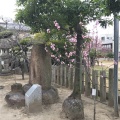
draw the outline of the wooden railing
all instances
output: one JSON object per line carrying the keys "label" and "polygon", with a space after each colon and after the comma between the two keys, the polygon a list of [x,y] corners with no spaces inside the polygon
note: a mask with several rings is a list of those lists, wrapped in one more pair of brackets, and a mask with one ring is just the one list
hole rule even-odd
{"label": "wooden railing", "polygon": [[[113,68],[109,68],[109,71],[106,76],[106,71],[102,70],[103,71],[93,70],[85,70],[83,66],[81,69],[82,73],[81,80],[81,93],[84,94],[86,95],[84,96],[91,96],[92,90],[92,88],[95,88],[96,90],[96,99],[99,99],[101,103],[102,102],[106,102],[107,100],[108,105],[112,107],[114,104],[114,97],[113,90],[114,76],[113,74],[114,72]],[[53,83],[66,88],[73,89],[74,83],[75,69],[74,67],[70,67],[66,65],[60,65],[58,66],[52,66],[52,81]]]}

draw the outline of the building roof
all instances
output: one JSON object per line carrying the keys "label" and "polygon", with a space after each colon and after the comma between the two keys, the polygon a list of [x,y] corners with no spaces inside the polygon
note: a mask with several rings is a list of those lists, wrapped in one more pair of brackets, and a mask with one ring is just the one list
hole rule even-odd
{"label": "building roof", "polygon": [[30,27],[27,26],[21,23],[10,23],[0,22],[0,26],[1,26],[7,29],[11,30],[15,30],[26,31],[30,31],[31,30]]}
{"label": "building roof", "polygon": [[15,36],[11,34],[12,32],[12,30],[23,32],[27,33],[25,32],[29,33],[31,29],[29,29],[31,28],[23,24],[13,23],[7,23],[7,24],[4,22],[0,22],[0,32],[1,34],[0,35],[4,37],[0,37],[0,49],[8,49],[15,45],[17,45],[17,42]]}

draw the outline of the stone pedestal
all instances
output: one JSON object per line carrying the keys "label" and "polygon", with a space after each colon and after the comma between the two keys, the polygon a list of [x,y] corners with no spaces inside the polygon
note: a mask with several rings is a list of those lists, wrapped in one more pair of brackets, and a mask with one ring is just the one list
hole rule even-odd
{"label": "stone pedestal", "polygon": [[8,105],[10,105],[12,107],[21,107],[25,106],[25,96],[23,95],[22,84],[20,83],[13,83],[15,84],[11,85],[11,91],[6,94],[5,99]]}
{"label": "stone pedestal", "polygon": [[19,92],[11,92],[13,91],[10,92],[6,94],[5,99],[9,106],[13,107],[17,107],[17,108],[25,106],[25,98],[23,94]]}
{"label": "stone pedestal", "polygon": [[84,113],[82,100],[78,99],[76,99],[68,97],[63,103],[63,106],[62,106],[64,114],[65,114],[65,116],[71,120],[84,120]]}

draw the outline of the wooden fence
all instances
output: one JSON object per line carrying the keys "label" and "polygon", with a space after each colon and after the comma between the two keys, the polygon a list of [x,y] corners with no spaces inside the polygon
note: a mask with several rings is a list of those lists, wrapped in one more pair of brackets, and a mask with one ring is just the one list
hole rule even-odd
{"label": "wooden fence", "polygon": [[[81,93],[84,94],[86,95],[84,96],[91,96],[92,90],[92,88],[95,88],[96,90],[96,99],[99,99],[101,103],[102,102],[106,102],[107,99],[108,101],[108,105],[112,107],[113,105],[114,107],[114,101],[113,90],[114,74],[113,76],[114,71],[113,68],[110,68],[107,77],[106,75],[106,71],[102,70],[104,71],[90,70],[85,70],[83,66],[82,68],[82,72],[81,81],[82,86],[81,84]],[[71,67],[69,67],[66,65],[61,65],[59,66],[52,66],[52,81],[55,85],[56,84],[60,86],[63,86],[70,89],[73,89],[73,85],[75,72],[75,68]]]}

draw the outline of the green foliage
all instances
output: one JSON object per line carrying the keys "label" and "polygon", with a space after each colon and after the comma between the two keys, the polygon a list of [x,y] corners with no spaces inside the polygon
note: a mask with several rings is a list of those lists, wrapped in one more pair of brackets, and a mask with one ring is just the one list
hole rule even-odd
{"label": "green foliage", "polygon": [[96,58],[102,56],[102,55],[101,51],[99,51],[93,48],[93,49],[90,50],[89,55],[91,58]]}
{"label": "green foliage", "polygon": [[113,56],[115,55],[111,52],[109,53],[107,53],[106,57],[111,58],[115,57]]}
{"label": "green foliage", "polygon": [[41,33],[35,33],[34,36],[34,42],[33,40],[34,44],[39,43],[46,43],[46,37],[44,32],[39,32]]}
{"label": "green foliage", "polygon": [[101,7],[105,7],[103,3],[97,0],[82,1],[78,0],[66,0],[60,1],[62,0],[17,0],[19,6],[21,5],[22,8],[19,8],[17,13],[16,15],[16,19],[26,24],[32,28],[33,32],[46,31],[47,27],[48,28],[52,29],[55,28],[52,21],[57,20],[59,24],[60,22],[61,29],[64,28],[66,28],[66,30],[74,31],[76,28],[76,26],[80,21],[84,23],[84,24],[88,23],[93,20],[100,19],[101,21],[101,16],[105,15],[105,13],[104,8],[103,8],[98,7],[101,5]]}
{"label": "green foliage", "polygon": [[25,3],[27,0],[15,0],[17,1],[17,5],[20,6],[20,5]]}
{"label": "green foliage", "polygon": [[101,12],[103,12],[104,16],[110,16],[112,14],[117,15],[115,14],[120,12],[120,0],[92,0],[93,2],[99,4],[100,13]]}
{"label": "green foliage", "polygon": [[[58,64],[62,64],[60,63],[61,61],[65,63],[66,64],[70,64],[68,63],[74,64],[70,62],[72,61],[70,60],[75,59],[75,53],[73,56],[67,57],[69,56],[65,54],[67,53],[68,54],[71,52],[75,51],[75,47],[73,47],[73,45],[71,43],[64,39],[60,39],[62,40],[52,40],[48,42],[47,42],[46,46],[49,47],[52,53],[52,55],[56,56],[54,57],[52,57],[52,62]],[[54,44],[55,45],[55,49],[54,51],[51,47],[51,44]],[[56,61],[56,58],[60,59],[58,60],[60,61]]]}
{"label": "green foliage", "polygon": [[0,27],[0,32],[3,31],[7,30],[1,26]]}
{"label": "green foliage", "polygon": [[27,37],[25,38],[21,40],[20,39],[20,44],[23,45],[27,45],[31,43],[31,37]]}
{"label": "green foliage", "polygon": [[[17,20],[21,21],[19,22],[24,22],[29,26],[33,28],[31,29],[35,32],[38,32],[42,30],[42,31],[45,30],[53,24],[54,19],[52,19],[52,17],[54,18],[54,14],[53,10],[55,10],[55,7],[58,7],[54,4],[56,4],[56,1],[50,0],[45,1],[47,0],[42,1],[44,0],[40,1],[42,0],[25,0],[27,1],[23,0],[25,1],[22,0],[18,0],[18,3],[20,3],[19,6],[21,3],[22,9],[20,9],[18,10],[18,14],[16,16]],[[53,20],[51,22],[50,18],[51,19]]]}
{"label": "green foliage", "polygon": [[1,32],[0,33],[0,39],[7,38],[13,35],[13,32],[9,31],[3,31]]}
{"label": "green foliage", "polygon": [[50,40],[49,43],[48,41],[46,45],[48,46],[52,45],[50,44],[52,43],[58,46],[59,47],[65,46],[64,45],[66,41],[64,40]]}
{"label": "green foliage", "polygon": [[108,9],[109,9],[111,13],[119,13],[120,11],[120,0],[107,0],[108,5]]}
{"label": "green foliage", "polygon": [[0,39],[8,38],[9,37],[13,35],[13,32],[7,30],[1,26],[0,27]]}
{"label": "green foliage", "polygon": [[95,49],[91,49],[89,53],[89,56],[92,57],[96,57],[96,50]]}
{"label": "green foliage", "polygon": [[17,56],[17,57],[22,54],[22,52],[19,46],[14,46],[11,50],[10,52],[15,56]]}
{"label": "green foliage", "polygon": [[15,51],[20,51],[20,47],[16,46],[12,48],[14,52]]}

